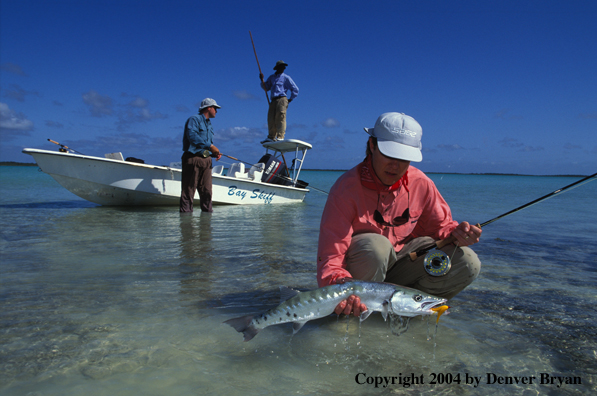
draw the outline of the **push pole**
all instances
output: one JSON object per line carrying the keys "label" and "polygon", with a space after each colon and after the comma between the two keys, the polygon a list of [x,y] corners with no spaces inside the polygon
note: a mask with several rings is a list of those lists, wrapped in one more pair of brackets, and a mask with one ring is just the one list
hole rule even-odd
{"label": "push pole", "polygon": [[[259,69],[261,82],[264,83],[263,74],[261,70],[254,43],[251,31],[249,31],[253,47],[256,59],[258,66]],[[269,97],[267,91],[265,91],[265,93],[268,104],[269,106],[270,102]]]}

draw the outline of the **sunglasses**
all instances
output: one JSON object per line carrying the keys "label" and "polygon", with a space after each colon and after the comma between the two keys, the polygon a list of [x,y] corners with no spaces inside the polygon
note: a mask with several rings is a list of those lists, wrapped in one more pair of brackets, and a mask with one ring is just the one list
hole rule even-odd
{"label": "sunglasses", "polygon": [[[410,218],[409,211],[409,207],[407,207],[401,216],[394,218],[391,223],[387,222],[383,217],[380,211],[376,209],[373,216],[374,219],[378,224],[383,226],[394,227],[403,225],[408,222]],[[410,206],[410,195],[408,191],[408,206]],[[378,197],[378,206],[379,204],[379,195]]]}

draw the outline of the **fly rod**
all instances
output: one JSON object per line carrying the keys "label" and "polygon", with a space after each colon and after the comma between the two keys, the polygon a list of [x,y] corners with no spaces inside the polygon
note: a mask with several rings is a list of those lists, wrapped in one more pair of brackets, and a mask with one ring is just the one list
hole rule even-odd
{"label": "fly rod", "polygon": [[60,147],[59,151],[63,152],[67,152],[69,150],[72,152],[79,153],[77,154],[85,155],[67,146],[55,141],[48,138],[47,140],[50,142],[60,146]]}
{"label": "fly rod", "polygon": [[[262,83],[264,83],[263,73],[262,73],[257,55],[251,31],[249,31],[253,47],[260,74],[260,78]],[[270,102],[269,97],[267,91],[265,91],[265,93],[268,104],[269,106]]]}
{"label": "fly rod", "polygon": [[[552,192],[546,195],[512,210],[476,226],[481,228],[505,217],[555,196],[567,190],[578,187],[581,185],[590,181],[597,176],[597,173],[586,177],[566,186]],[[454,237],[451,236],[443,240],[437,241],[435,245],[409,254],[411,259],[413,261],[433,249],[439,249],[446,245],[455,241]]]}

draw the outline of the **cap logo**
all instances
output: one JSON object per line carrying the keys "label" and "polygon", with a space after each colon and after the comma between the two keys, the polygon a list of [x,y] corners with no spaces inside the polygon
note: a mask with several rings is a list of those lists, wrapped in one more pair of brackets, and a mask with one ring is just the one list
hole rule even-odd
{"label": "cap logo", "polygon": [[406,129],[395,127],[390,131],[392,132],[407,136],[414,137],[416,136],[416,133],[412,131]]}

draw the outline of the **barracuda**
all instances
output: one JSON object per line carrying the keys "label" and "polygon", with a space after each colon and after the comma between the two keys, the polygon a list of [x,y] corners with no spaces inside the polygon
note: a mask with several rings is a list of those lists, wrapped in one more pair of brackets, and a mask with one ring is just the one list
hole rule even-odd
{"label": "barracuda", "polygon": [[307,321],[331,315],[338,303],[352,295],[358,296],[367,307],[367,311],[363,312],[360,317],[361,322],[368,318],[371,313],[375,311],[381,312],[386,321],[388,314],[410,317],[421,315],[431,315],[436,313],[438,307],[448,300],[427,294],[414,289],[386,283],[359,281],[351,281],[346,283],[328,286],[305,292],[301,292],[285,287],[280,287],[282,303],[276,307],[258,315],[249,315],[228,320],[224,322],[244,334],[244,341],[249,341],[260,331],[266,327],[289,322],[293,323],[293,334],[297,333]]}

